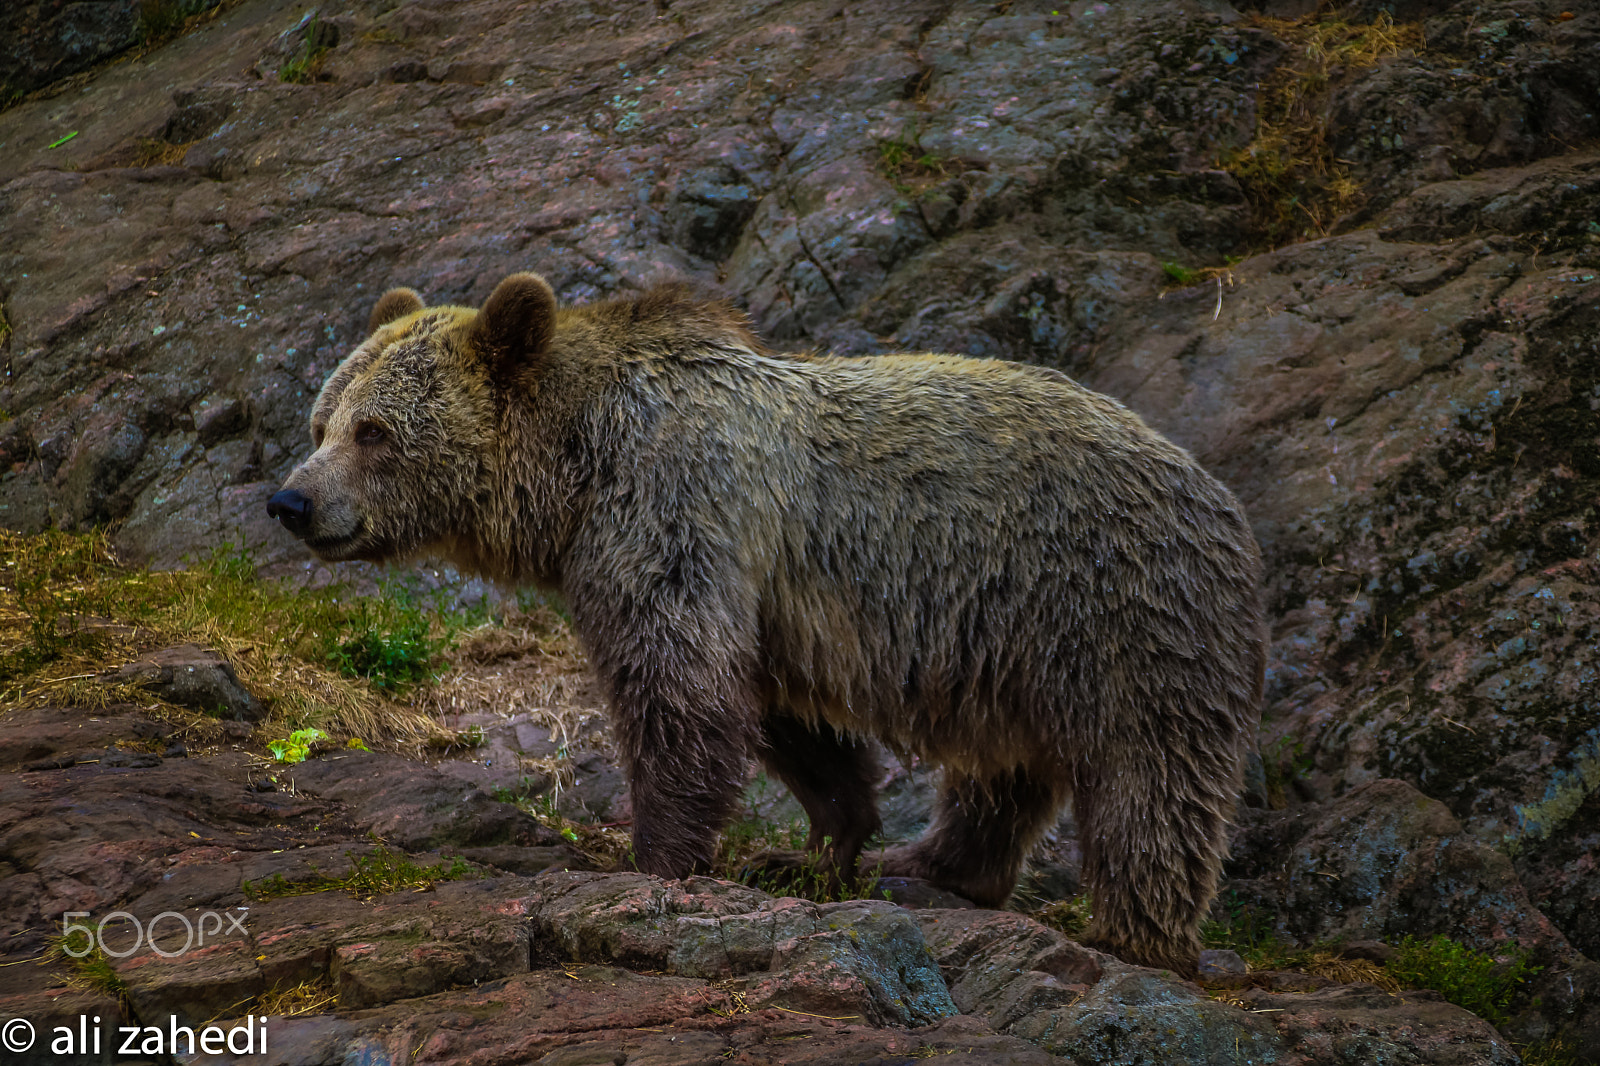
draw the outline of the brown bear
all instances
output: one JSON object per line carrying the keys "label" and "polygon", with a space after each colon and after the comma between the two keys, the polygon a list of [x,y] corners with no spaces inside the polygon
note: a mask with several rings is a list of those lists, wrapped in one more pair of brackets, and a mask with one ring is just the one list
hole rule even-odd
{"label": "brown bear", "polygon": [[325,560],[380,560],[434,554],[471,573],[560,591],[609,695],[616,737],[631,784],[634,856],[641,871],[675,878],[706,869],[755,755],[791,789],[810,817],[810,846],[847,871],[878,827],[872,738],[943,767],[933,825],[918,842],[886,852],[884,874],[922,878],[991,907],[1009,896],[1026,856],[1071,797],[1095,914],[1085,940],[1132,961],[1195,972],[1198,923],[1215,891],[1229,820],[1256,719],[1263,665],[1258,549],[1237,501],[1187,455],[1115,401],[1041,367],[931,353],[851,358],[769,352],[734,309],[677,286],[561,310],[543,278],[521,273],[503,281],[480,309],[425,306],[412,290],[389,291],[371,314],[372,335],[329,376],[310,414],[314,451],[270,501],[269,512]]}

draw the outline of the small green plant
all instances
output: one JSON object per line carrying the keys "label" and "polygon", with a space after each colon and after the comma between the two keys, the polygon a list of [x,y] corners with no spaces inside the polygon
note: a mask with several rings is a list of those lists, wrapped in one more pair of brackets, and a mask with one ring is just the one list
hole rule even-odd
{"label": "small green plant", "polygon": [[1185,286],[1196,280],[1199,276],[1200,272],[1191,268],[1187,268],[1174,261],[1167,261],[1162,263],[1163,272],[1180,286]]}
{"label": "small green plant", "polygon": [[944,176],[946,172],[945,162],[935,155],[925,152],[912,140],[897,138],[878,142],[879,170],[901,196],[912,196],[922,191],[936,179]]}
{"label": "small green plant", "polygon": [[518,807],[561,836],[601,869],[625,869],[634,867],[631,834],[619,824],[597,825],[574,820],[563,815],[559,808],[559,789],[552,789],[539,795],[516,801]]}
{"label": "small green plant", "polygon": [[292,732],[287,739],[271,741],[268,746],[276,761],[284,763],[301,763],[309,756],[312,745],[326,737],[322,731],[314,728],[306,728]]}
{"label": "small green plant", "polygon": [[313,868],[314,876],[308,879],[290,882],[280,873],[255,882],[243,881],[242,890],[247,899],[262,900],[340,889],[362,899],[407,889],[426,890],[441,882],[457,880],[471,876],[473,870],[459,857],[424,867],[402,853],[380,846],[367,854],[358,856],[351,852],[345,853],[351,862],[351,870],[344,877],[330,877]]}
{"label": "small green plant", "polygon": [[1274,931],[1274,916],[1230,891],[1222,904],[1222,918],[1203,920],[1200,931],[1202,942],[1206,948],[1233,950],[1255,969],[1292,969],[1309,954],[1281,940]]}
{"label": "small green plant", "polygon": [[1510,1021],[1510,1011],[1525,982],[1543,968],[1529,965],[1526,952],[1516,949],[1510,955],[1500,958],[1471,949],[1443,935],[1426,939],[1406,936],[1386,965],[1390,974],[1404,986],[1436,990],[1448,1001],[1498,1026]]}
{"label": "small green plant", "polygon": [[430,623],[415,595],[401,587],[389,583],[378,601],[364,601],[357,606],[352,626],[356,635],[339,643],[326,657],[340,672],[367,680],[378,689],[392,694],[402,692],[430,678],[433,663],[447,642],[432,637]]}
{"label": "small green plant", "polygon": [[328,37],[320,23],[320,14],[314,14],[307,26],[301,48],[280,66],[278,76],[281,82],[303,84],[311,82],[315,77],[322,58],[331,48],[326,42]]}

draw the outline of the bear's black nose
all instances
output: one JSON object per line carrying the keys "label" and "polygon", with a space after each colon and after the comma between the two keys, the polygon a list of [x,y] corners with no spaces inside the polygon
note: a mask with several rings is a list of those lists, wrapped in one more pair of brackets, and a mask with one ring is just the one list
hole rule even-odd
{"label": "bear's black nose", "polygon": [[312,510],[312,500],[296,490],[285,489],[275,494],[269,499],[267,506],[268,515],[279,520],[283,527],[297,536],[305,536]]}

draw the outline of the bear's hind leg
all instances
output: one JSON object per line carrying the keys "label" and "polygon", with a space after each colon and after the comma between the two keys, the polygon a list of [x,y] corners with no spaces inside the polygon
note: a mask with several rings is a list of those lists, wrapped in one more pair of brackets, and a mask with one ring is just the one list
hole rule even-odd
{"label": "bear's hind leg", "polygon": [[771,713],[763,720],[756,753],[765,766],[787,786],[806,812],[811,826],[805,850],[823,856],[828,866],[848,878],[866,841],[881,828],[876,802],[876,787],[881,769],[871,744],[835,732],[825,724],[816,729],[788,713]]}
{"label": "bear's hind leg", "polygon": [[1074,806],[1083,856],[1082,878],[1093,899],[1093,919],[1081,942],[1134,963],[1169,969],[1189,978],[1197,973],[1199,947],[1198,926],[1216,890],[1226,843],[1226,824],[1233,802],[1221,783],[1232,779],[1224,767],[1207,777],[1182,758],[1168,758],[1164,767],[1155,752],[1127,753],[1119,758],[1087,760],[1074,775]]}
{"label": "bear's hind leg", "polygon": [[889,850],[883,858],[883,875],[920,878],[959,894],[984,907],[1000,907],[1011,894],[1028,853],[1054,821],[1063,801],[1062,791],[1055,783],[1040,778],[1019,767],[986,780],[947,777],[936,802],[933,823],[923,837],[910,845]]}

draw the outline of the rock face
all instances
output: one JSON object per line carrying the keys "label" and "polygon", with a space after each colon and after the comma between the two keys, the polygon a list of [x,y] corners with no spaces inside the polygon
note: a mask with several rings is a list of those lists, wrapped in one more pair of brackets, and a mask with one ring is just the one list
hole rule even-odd
{"label": "rock face", "polygon": [[1353,1061],[1508,1064],[1520,1061],[1488,1024],[1426,993],[1397,996],[1363,985],[1323,989],[1307,994],[1276,995],[1253,989],[1234,1003],[1221,1002],[1165,972],[1133,967],[1083,947],[1021,916],[989,912],[925,911],[918,917],[960,1009],[986,1020],[999,1031],[1024,1037],[1074,1063],[1127,1064],[1156,1061],[1221,1064],[1240,1060],[1288,1063],[1332,1062],[1353,1054]]}
{"label": "rock face", "polygon": [[140,37],[138,0],[106,0],[63,4],[25,1],[9,5],[0,16],[0,31],[7,45],[0,53],[0,99],[9,104],[17,96],[87,68],[99,60],[134,46]]}
{"label": "rock face", "polygon": [[[1340,53],[1317,83],[1297,77],[1308,57],[1301,2],[951,3],[729,5],[693,0],[611,9],[492,0],[337,0],[311,13],[284,0],[239,0],[183,37],[0,111],[0,524],[19,529],[117,522],[124,553],[165,566],[233,541],[277,574],[315,570],[264,516],[263,501],[306,450],[309,397],[360,334],[377,294],[403,283],[438,301],[479,302],[507,272],[537,268],[572,302],[679,274],[723,286],[777,345],[861,352],[937,348],[1046,363],[1123,400],[1222,476],[1247,505],[1268,560],[1272,639],[1258,797],[1289,808],[1244,816],[1230,890],[1274,908],[1282,935],[1384,937],[1435,929],[1494,951],[1515,941],[1547,961],[1544,1020],[1519,1022],[1519,1040],[1566,1032],[1569,1046],[1600,1047],[1600,865],[1600,709],[1594,697],[1600,480],[1600,232],[1600,110],[1600,9],[1552,0],[1352,3],[1345,20],[1393,16],[1398,50]],[[1,892],[34,922],[87,898],[97,907],[141,890],[134,809],[56,838],[33,775],[25,775]],[[31,88],[128,39],[133,3],[21,4],[0,15],[0,82]],[[522,847],[527,829],[480,793],[451,824],[452,784],[434,782],[387,822],[376,800],[404,776],[375,761],[368,782],[322,781],[344,812],[416,846]],[[87,764],[37,772],[85,783],[175,774],[172,796],[146,802],[173,824],[274,818],[302,801],[249,794],[171,760],[150,766]],[[1262,199],[1267,127],[1288,90],[1318,94],[1306,142],[1348,184],[1341,200]],[[19,765],[104,748],[128,714],[44,720],[0,744]],[[1273,210],[1304,218],[1302,239],[1268,249],[1260,237]],[[1075,844],[1067,821],[1047,883],[1069,889]],[[903,774],[896,793],[914,798],[926,783]],[[1197,267],[1216,268],[1201,284],[1173,287]],[[909,831],[923,807],[890,812]]]}

